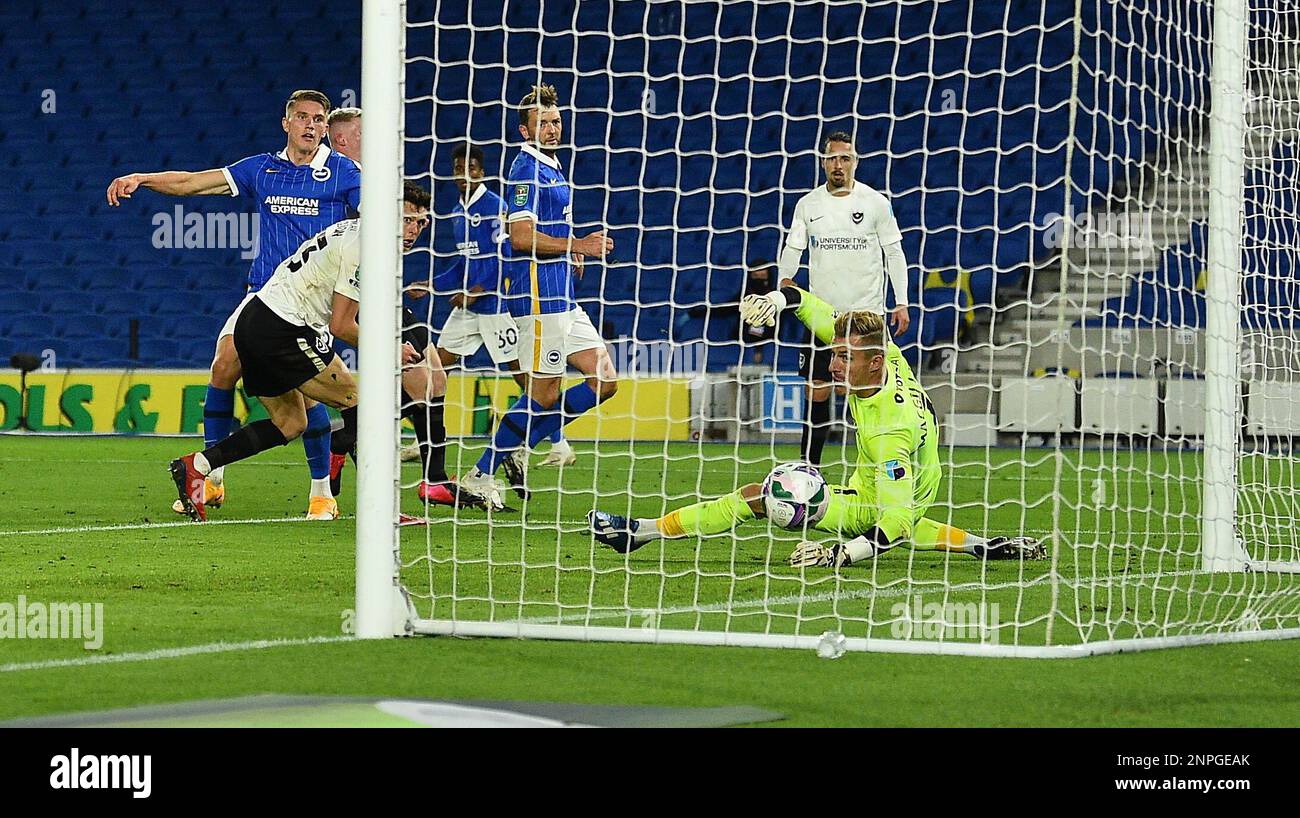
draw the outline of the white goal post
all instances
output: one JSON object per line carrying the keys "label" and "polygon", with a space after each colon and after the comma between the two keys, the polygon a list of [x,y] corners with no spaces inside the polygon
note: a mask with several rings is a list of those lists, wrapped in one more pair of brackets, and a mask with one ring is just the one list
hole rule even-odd
{"label": "white goal post", "polygon": [[[1300,473],[1292,453],[1300,418],[1300,1],[1086,0],[1000,4],[892,0],[555,4],[363,0],[363,194],[356,618],[359,637],[423,634],[1067,658],[1196,644],[1300,637]],[[661,540],[622,556],[592,541],[584,514],[594,508],[646,519],[763,479],[774,464],[797,459],[805,400],[796,357],[806,338],[788,315],[770,339],[746,341],[733,315],[746,275],[777,258],[797,198],[823,182],[818,140],[840,129],[852,134],[860,160],[856,178],[887,195],[905,238],[913,325],[897,340],[935,406],[944,479],[927,516],[978,535],[1031,536],[1048,544],[1047,561],[983,562],[958,551],[900,545],[869,564],[814,572],[785,564],[794,543],[831,536],[779,530],[759,519],[712,538]],[[616,248],[604,264],[589,260],[574,290],[620,372],[617,394],[566,427],[579,461],[552,471],[532,457],[529,498],[511,515],[415,502],[420,464],[399,463],[401,290],[462,252],[444,224],[457,198],[450,153],[466,143],[484,151],[485,186],[508,199],[507,173],[520,149],[517,102],[538,81],[556,84],[564,131],[559,163],[572,186],[574,235],[606,229]],[[520,389],[481,355],[451,369],[445,402],[448,472],[468,472]],[[401,195],[407,178],[432,190],[434,227],[403,260]],[[838,396],[822,472],[843,484],[856,461],[855,431]],[[411,305],[435,339],[447,312],[447,293]]]}

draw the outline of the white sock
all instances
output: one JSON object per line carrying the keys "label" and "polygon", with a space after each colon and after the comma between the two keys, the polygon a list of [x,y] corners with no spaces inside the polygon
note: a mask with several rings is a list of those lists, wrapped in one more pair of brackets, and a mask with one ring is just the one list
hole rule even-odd
{"label": "white sock", "polygon": [[323,497],[332,498],[333,496],[330,487],[330,481],[328,475],[327,477],[318,479],[312,479],[310,494],[313,497]]}
{"label": "white sock", "polygon": [[658,539],[662,536],[657,524],[657,518],[636,518],[637,527],[633,536],[635,541],[639,543],[645,543],[653,540]]}
{"label": "white sock", "polygon": [[209,462],[202,452],[194,454],[194,466],[200,473],[213,480],[214,484],[219,484],[219,480],[213,479],[213,476],[217,470],[212,469]]}

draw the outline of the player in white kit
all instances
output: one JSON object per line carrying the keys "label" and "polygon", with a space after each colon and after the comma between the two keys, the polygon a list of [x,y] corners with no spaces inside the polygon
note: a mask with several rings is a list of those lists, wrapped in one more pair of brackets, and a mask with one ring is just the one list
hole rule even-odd
{"label": "player in white kit", "polygon": [[[883,315],[886,310],[885,283],[886,273],[897,304],[892,313],[894,334],[904,333],[908,326],[906,261],[901,247],[902,236],[886,196],[854,178],[858,158],[850,135],[838,130],[827,135],[822,142],[822,163],[828,182],[799,199],[778,265],[781,286],[792,285],[805,249],[809,254],[809,290],[839,312],[867,310]],[[831,377],[829,369],[832,356],[830,348],[814,339],[800,357],[801,374],[810,380],[801,451],[808,463],[819,464],[830,424]],[[779,309],[770,299],[780,298],[779,290],[765,296],[750,296],[742,306],[742,315],[773,310],[772,323]]]}

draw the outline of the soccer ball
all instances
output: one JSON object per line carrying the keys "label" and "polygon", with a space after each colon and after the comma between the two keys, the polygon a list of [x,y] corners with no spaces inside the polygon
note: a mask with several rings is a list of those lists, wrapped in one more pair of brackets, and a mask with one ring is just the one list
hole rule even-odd
{"label": "soccer ball", "polygon": [[793,462],[780,465],[773,469],[763,483],[761,493],[767,516],[777,526],[788,529],[795,529],[818,522],[824,515],[829,504],[829,493],[826,482],[816,467],[804,462]]}

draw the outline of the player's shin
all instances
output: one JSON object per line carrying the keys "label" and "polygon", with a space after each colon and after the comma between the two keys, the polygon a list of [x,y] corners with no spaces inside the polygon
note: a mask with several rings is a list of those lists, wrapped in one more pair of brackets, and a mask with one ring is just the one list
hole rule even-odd
{"label": "player's shin", "polygon": [[536,448],[541,442],[549,439],[556,443],[561,437],[563,427],[596,406],[599,400],[597,395],[585,381],[567,389],[561,396],[561,412],[546,412],[535,417],[528,439],[529,448]]}
{"label": "player's shin", "polygon": [[330,487],[331,422],[325,405],[318,403],[307,411],[307,426],[302,436],[303,444],[312,480],[311,496],[334,497]]}
{"label": "player's shin", "polygon": [[963,553],[979,557],[983,557],[983,550],[988,543],[987,539],[950,525],[924,518],[915,524],[912,540],[912,547],[917,550],[936,550]]}
{"label": "player's shin", "polygon": [[697,503],[671,512],[662,517],[639,520],[637,535],[638,541],[658,538],[678,538],[690,536],[707,536],[725,533],[741,523],[754,518],[755,514],[740,490],[714,500]]}
{"label": "player's shin", "polygon": [[402,416],[411,421],[414,428],[421,459],[424,469],[424,481],[433,484],[446,482],[448,478],[445,465],[446,451],[446,434],[444,418],[444,406],[442,398],[437,398],[431,403],[418,402],[404,403]]}
{"label": "player's shin", "polygon": [[287,444],[287,440],[284,435],[270,419],[263,419],[248,425],[216,444],[195,455],[194,463],[198,471],[206,475],[226,465],[252,456],[262,451]]}
{"label": "player's shin", "polygon": [[548,414],[556,414],[547,410],[527,395],[522,395],[501,419],[494,433],[491,446],[485,451],[476,465],[477,471],[483,475],[492,475],[507,456],[530,438],[530,429],[535,430]]}
{"label": "player's shin", "polygon": [[[227,437],[233,424],[234,390],[220,388],[208,383],[203,413],[205,448],[211,448]],[[207,477],[215,485],[221,485],[223,476],[222,469],[217,469]]]}

